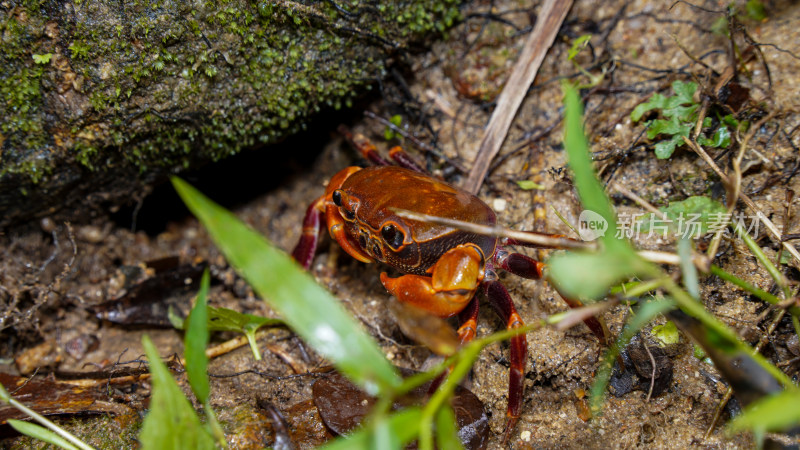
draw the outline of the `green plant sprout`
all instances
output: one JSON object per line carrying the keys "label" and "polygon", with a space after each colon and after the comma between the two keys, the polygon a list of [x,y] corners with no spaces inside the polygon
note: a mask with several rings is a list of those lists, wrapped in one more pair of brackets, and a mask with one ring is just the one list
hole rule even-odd
{"label": "green plant sprout", "polygon": [[[244,334],[251,349],[254,359],[258,361],[262,359],[261,354],[256,341],[256,333],[260,328],[265,327],[283,326],[284,322],[279,319],[268,318],[240,312],[226,308],[220,308],[208,307],[208,319],[207,326],[209,331],[223,331],[236,332]],[[188,319],[182,319],[177,316],[171,308],[168,312],[170,321],[173,326],[178,329],[185,329],[185,324]]]}
{"label": "green plant sprout", "polygon": [[578,89],[591,88],[597,86],[603,81],[605,74],[605,69],[601,74],[596,75],[589,72],[580,64],[575,60],[576,56],[586,47],[587,47],[592,36],[589,34],[581,36],[574,40],[572,45],[568,52],[568,60],[571,61],[578,71],[590,80],[587,84],[576,86]]}
{"label": "green plant sprout", "polygon": [[[670,157],[678,146],[683,145],[683,137],[689,137],[697,122],[699,105],[693,98],[697,88],[697,84],[693,82],[684,82],[677,80],[672,83],[672,88],[675,95],[667,97],[659,93],[654,94],[649,101],[636,106],[630,115],[632,122],[638,122],[648,112],[652,110],[658,110],[663,118],[651,120],[647,124],[647,138],[653,139],[660,135],[665,135],[666,139],[656,142],[654,148],[656,156],[660,159],[665,159]],[[731,115],[720,117],[720,124],[712,136],[707,138],[705,134],[698,136],[697,141],[700,145],[719,148],[727,148],[731,142],[731,130],[739,128],[739,122]],[[706,129],[712,126],[713,121],[711,117],[704,117],[702,128]]]}
{"label": "green plant sprout", "polygon": [[152,381],[152,388],[150,410],[144,420],[139,438],[144,449],[210,449],[227,446],[222,429],[217,421],[209,402],[210,389],[207,372],[208,359],[205,352],[209,340],[207,298],[210,283],[207,269],[202,276],[200,288],[195,305],[186,321],[186,330],[184,338],[184,351],[186,374],[191,388],[198,401],[204,406],[207,424],[203,425],[193,408],[171,375],[148,336],[144,336],[143,344],[150,366]]}
{"label": "green plant sprout", "polygon": [[[400,136],[394,130],[391,126],[387,125],[384,131],[384,138],[388,141],[394,138]],[[400,128],[402,124],[402,116],[398,114],[399,115],[394,115],[388,120],[391,124],[398,128]]]}

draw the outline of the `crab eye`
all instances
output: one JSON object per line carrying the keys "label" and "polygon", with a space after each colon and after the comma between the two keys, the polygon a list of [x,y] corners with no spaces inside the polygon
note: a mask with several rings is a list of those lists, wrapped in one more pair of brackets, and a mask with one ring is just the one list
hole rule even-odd
{"label": "crab eye", "polygon": [[381,229],[381,234],[384,240],[389,246],[395,250],[402,246],[404,239],[404,235],[402,231],[398,230],[396,226],[392,224],[388,224]]}
{"label": "crab eye", "polygon": [[341,207],[342,205],[342,199],[341,190],[335,190],[332,195],[332,199],[334,203],[337,207]]}

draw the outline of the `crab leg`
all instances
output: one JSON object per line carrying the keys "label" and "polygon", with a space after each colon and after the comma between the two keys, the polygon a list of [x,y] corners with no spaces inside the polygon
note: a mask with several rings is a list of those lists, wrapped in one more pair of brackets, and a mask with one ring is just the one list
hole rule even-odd
{"label": "crab leg", "polygon": [[[525,366],[527,358],[527,340],[524,333],[511,338],[509,359],[510,363],[507,414],[507,420],[503,438],[503,443],[507,442],[519,418],[523,400]],[[523,327],[524,323],[515,309],[514,303],[505,287],[499,281],[490,281],[483,284],[485,294],[490,304],[502,319],[506,321],[506,326],[509,330]]]}
{"label": "crab leg", "polygon": [[[505,270],[518,276],[525,278],[538,280],[543,278],[543,273],[545,264],[525,255],[518,253],[511,253],[503,249],[498,249],[493,258],[495,264]],[[603,344],[609,345],[611,341],[609,332],[602,318],[592,316],[584,319],[584,323]],[[565,303],[571,308],[578,308],[583,306],[582,302],[576,299],[570,298],[559,292]]]}
{"label": "crab leg", "polygon": [[357,260],[367,263],[372,262],[372,258],[361,250],[348,236],[344,229],[345,221],[332,199],[333,192],[340,188],[348,177],[362,168],[353,166],[343,169],[332,177],[326,189],[325,194],[314,201],[307,210],[303,223],[303,230],[301,236],[292,253],[292,257],[306,269],[310,268],[319,240],[319,235],[323,214],[325,217],[326,226],[332,238],[336,240],[345,251]]}
{"label": "crab leg", "polygon": [[399,165],[406,168],[425,174],[429,173],[415,162],[412,157],[399,146],[394,146],[396,147],[391,148],[389,152],[390,157]]}
{"label": "crab leg", "polygon": [[433,266],[430,270],[432,276],[424,276],[409,274],[394,278],[389,277],[385,272],[381,273],[380,280],[390,293],[401,302],[406,302],[440,317],[449,317],[462,311],[473,297],[484,276],[484,258],[481,249],[473,244],[462,244],[446,252]]}
{"label": "crab leg", "polygon": [[[359,133],[353,134],[344,126],[340,126],[338,130],[362,155],[366,159],[376,165],[381,166],[386,166],[391,165],[388,161],[381,156],[372,142],[363,135]],[[427,174],[427,172],[407,153],[399,146],[394,146],[389,152],[391,158],[400,166],[418,172]]]}
{"label": "crab leg", "polygon": [[307,210],[305,216],[301,235],[292,253],[292,257],[305,269],[309,268],[315,254],[319,239],[323,212],[323,208],[325,196],[321,196],[310,205]]}
{"label": "crab leg", "polygon": [[479,301],[477,296],[474,296],[468,305],[459,314],[459,319],[460,325],[457,331],[457,334],[460,340],[460,345],[463,346],[473,340],[477,333],[477,323],[479,308]]}
{"label": "crab leg", "polygon": [[354,135],[346,126],[342,125],[338,129],[339,133],[344,136],[347,141],[361,153],[364,158],[376,165],[381,166],[387,166],[391,164],[382,157],[381,157],[374,144],[362,134],[358,133]]}
{"label": "crab leg", "polygon": [[[477,323],[479,308],[479,300],[476,294],[468,304],[458,315],[460,325],[457,331],[458,336],[462,347],[472,341],[475,337],[477,333]],[[428,396],[432,395],[451,372],[452,366],[434,379],[428,389]]]}

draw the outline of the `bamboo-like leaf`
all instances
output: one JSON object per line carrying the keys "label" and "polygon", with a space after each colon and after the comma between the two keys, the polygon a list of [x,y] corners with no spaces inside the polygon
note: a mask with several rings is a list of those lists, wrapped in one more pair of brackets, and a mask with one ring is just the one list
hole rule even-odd
{"label": "bamboo-like leaf", "polygon": [[752,404],[740,415],[730,422],[729,429],[733,432],[748,430],[755,432],[778,432],[794,426],[800,425],[800,390],[796,388],[791,388],[777,394],[762,399]]}
{"label": "bamboo-like leaf", "polygon": [[139,438],[143,449],[152,449],[177,450],[190,448],[195,449],[215,449],[215,441],[202,425],[196,413],[165,365],[161,360],[157,350],[148,336],[143,336],[142,343],[149,362],[152,379],[152,392],[149,412],[144,420]]}
{"label": "bamboo-like leaf", "polygon": [[12,419],[8,419],[8,423],[13,428],[20,433],[43,441],[67,450],[78,450],[78,448],[54,432],[46,428],[36,424],[24,421]]}
{"label": "bamboo-like leaf", "polygon": [[401,449],[417,435],[419,431],[421,412],[418,407],[411,407],[386,417],[380,417],[376,420],[367,424],[367,426],[347,437],[338,439],[325,446],[322,450],[340,450]]}
{"label": "bamboo-like leaf", "polygon": [[351,317],[334,297],[321,287],[287,255],[272,245],[262,236],[249,228],[228,211],[211,201],[185,182],[173,177],[173,185],[189,208],[208,230],[213,239],[228,260],[236,269],[271,306],[280,313],[287,324],[321,354],[328,358],[346,375],[372,395],[387,392],[401,383],[401,379],[379,350],[373,341]]}
{"label": "bamboo-like leaf", "polygon": [[458,426],[456,422],[456,417],[452,407],[448,403],[438,410],[436,418],[436,438],[437,448],[441,450],[463,450],[463,446],[458,434]]}
{"label": "bamboo-like leaf", "polygon": [[195,304],[187,319],[187,327],[184,339],[184,351],[188,381],[197,399],[202,403],[206,403],[210,391],[207,373],[208,358],[205,352],[209,339],[209,332],[207,326],[207,298],[209,287],[209,274],[207,268],[203,274],[200,287]]}

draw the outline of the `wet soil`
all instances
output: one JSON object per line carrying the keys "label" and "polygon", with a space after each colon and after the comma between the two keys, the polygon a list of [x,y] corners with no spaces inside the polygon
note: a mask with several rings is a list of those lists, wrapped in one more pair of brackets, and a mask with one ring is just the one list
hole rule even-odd
{"label": "wet soil", "polygon": [[[667,160],[657,160],[640,124],[630,122],[630,110],[656,90],[668,95],[672,80],[695,81],[710,89],[728,65],[729,38],[713,31],[724,18],[721,2],[702,2],[702,8],[683,3],[577,1],[517,116],[497,162],[479,195],[496,210],[500,222],[515,229],[534,229],[534,192],[521,189],[515,181],[532,180],[543,185],[548,214],[543,229],[570,235],[582,209],[568,173],[561,143],[561,78],[585,81],[566,54],[574,38],[591,33],[591,44],[575,61],[595,75],[605,71],[605,82],[582,91],[586,105],[586,128],[603,182],[628,188],[657,207],[694,195],[707,195],[724,202],[724,186],[706,163],[684,146]],[[182,336],[177,330],[119,326],[96,318],[90,307],[119,296],[134,283],[145,262],[176,256],[183,265],[206,260],[216,276],[210,304],[271,317],[275,314],[229,269],[205,232],[185,210],[169,186],[157,187],[141,204],[103,213],[87,212],[85,222],[69,224],[48,221],[4,231],[0,238],[0,305],[3,309],[0,372],[25,375],[102,370],[120,366],[138,367],[142,356],[141,337],[147,333],[165,357],[182,351]],[[509,445],[513,448],[683,447],[728,448],[751,447],[749,435],[726,435],[721,425],[705,438],[726,385],[711,364],[697,357],[686,337],[669,351],[674,375],[665,393],[649,399],[644,389],[608,397],[602,413],[586,421],[583,393],[593,381],[603,347],[583,324],[565,332],[547,328],[530,333],[523,412]],[[474,4],[465,9],[465,22],[429,51],[404,61],[363,109],[380,117],[403,116],[403,127],[426,146],[404,141],[411,154],[436,174],[457,185],[466,177],[458,168],[469,167],[492,109],[491,101],[502,86],[539,10],[525,0]],[[761,22],[742,17],[751,40],[764,44],[757,49],[740,39],[739,83],[750,89],[748,103],[739,111],[749,111],[751,123],[774,113],[754,134],[744,159],[742,189],[785,234],[799,233],[796,199],[789,205],[790,219],[786,222],[786,192],[800,190],[798,178],[800,63],[800,8],[787,2],[767,2],[768,18]],[[358,119],[360,111],[316,122],[306,133],[268,151],[246,154],[185,177],[283,249],[290,250],[298,238],[306,206],[320,194],[326,181],[340,169],[360,161],[334,129],[342,121],[376,141],[382,151],[385,125],[374,119]],[[246,346],[211,360],[212,406],[219,414],[232,448],[260,448],[274,443],[273,424],[258,402],[271,404],[286,418],[297,447],[311,448],[330,438],[310,400],[315,370],[327,364],[288,330],[278,328],[259,339],[264,359],[256,362]],[[431,363],[431,353],[402,334],[386,307],[388,295],[378,280],[379,268],[355,262],[325,237],[311,271],[373,335],[391,362],[418,371]],[[59,419],[88,442],[102,448],[132,448],[150,387],[144,379],[106,390],[128,413]],[[707,308],[752,344],[762,337],[772,315],[763,303],[717,278],[701,277],[701,297]],[[486,347],[466,384],[484,404],[490,419],[490,448],[498,448],[505,419],[508,373],[507,344]],[[566,306],[549,284],[502,275],[522,317],[528,323],[564,310]],[[775,289],[771,279],[740,240],[726,238],[715,261],[726,270],[767,291]],[[789,320],[782,320],[763,352],[776,364],[800,354]],[[637,247],[675,252],[675,240],[641,233],[633,238]],[[489,307],[481,308],[478,335],[487,335],[505,326]],[[620,218],[644,212],[643,207],[610,188]],[[613,334],[619,333],[630,310],[622,305],[604,314]],[[778,247],[762,226],[751,233],[770,258],[776,260]],[[789,258],[783,272],[791,282],[800,280],[798,261]],[[29,448],[31,441],[17,437],[0,443],[9,448]],[[713,151],[719,165],[727,171],[731,155]],[[797,362],[782,367],[796,378]],[[234,336],[214,335],[216,344]],[[701,249],[708,239],[694,241]],[[721,422],[731,418],[727,408]]]}

